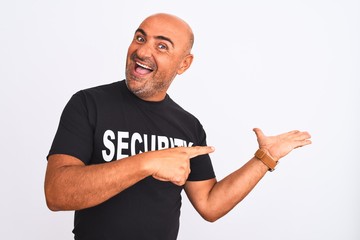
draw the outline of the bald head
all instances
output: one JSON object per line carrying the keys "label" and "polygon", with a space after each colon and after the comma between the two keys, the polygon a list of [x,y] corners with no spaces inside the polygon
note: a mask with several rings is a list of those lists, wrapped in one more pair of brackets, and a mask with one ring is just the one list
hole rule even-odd
{"label": "bald head", "polygon": [[135,32],[133,40],[130,45],[128,50],[126,68],[126,82],[128,87],[135,95],[144,100],[149,101],[159,101],[165,98],[167,90],[176,76],[185,72],[191,65],[193,58],[191,50],[194,40],[193,32],[188,24],[183,20],[178,17],[168,14],[160,13],[149,16],[143,21]]}
{"label": "bald head", "polygon": [[186,50],[184,49],[187,53],[190,53],[194,43],[194,35],[192,30],[190,26],[182,19],[174,15],[169,14],[165,13],[158,13],[149,16],[141,23],[140,28],[144,24],[151,22],[159,24],[163,27],[167,27],[173,31],[178,35],[182,35],[185,36],[186,44],[185,42]]}

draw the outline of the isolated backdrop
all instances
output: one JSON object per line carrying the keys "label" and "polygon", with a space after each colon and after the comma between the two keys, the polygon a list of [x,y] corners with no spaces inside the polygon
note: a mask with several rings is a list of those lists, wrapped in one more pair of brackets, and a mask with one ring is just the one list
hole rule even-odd
{"label": "isolated backdrop", "polygon": [[360,3],[354,0],[256,1],[189,1],[185,0],[91,1],[70,0],[58,1],[32,0],[0,1],[0,142],[2,157],[0,171],[1,196],[0,201],[0,239],[48,239],[57,240],[72,239],[73,212],[49,212],[44,201],[43,185],[47,153],[56,130],[62,109],[73,93],[81,89],[124,79],[125,59],[127,48],[139,23],[148,15],[159,12],[168,12],[182,17],[192,26],[195,34],[194,61],[192,67],[175,81],[169,92],[172,98],[200,119],[208,135],[208,143],[217,149],[211,157],[219,180],[245,163],[258,147],[252,127],[261,127],[266,134],[275,134],[294,129],[307,130],[312,134],[313,145],[297,150],[282,160],[276,171],[268,174],[250,195],[227,216],[215,223],[208,223],[201,219],[184,195],[179,240],[199,239],[296,240],[342,239],[351,240],[360,239],[360,157],[359,153],[360,133]]}

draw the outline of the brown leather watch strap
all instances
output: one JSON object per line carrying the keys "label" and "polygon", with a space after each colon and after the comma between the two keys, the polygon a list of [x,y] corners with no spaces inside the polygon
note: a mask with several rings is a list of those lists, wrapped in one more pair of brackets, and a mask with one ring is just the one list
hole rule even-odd
{"label": "brown leather watch strap", "polygon": [[255,157],[262,161],[269,169],[271,172],[275,170],[275,166],[277,165],[277,162],[273,160],[273,158],[266,153],[263,149],[258,149],[255,154]]}

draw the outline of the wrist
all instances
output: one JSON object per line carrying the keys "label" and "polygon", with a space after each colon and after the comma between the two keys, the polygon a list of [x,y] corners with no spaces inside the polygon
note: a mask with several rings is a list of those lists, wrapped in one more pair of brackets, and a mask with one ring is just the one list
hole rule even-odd
{"label": "wrist", "polygon": [[269,171],[274,171],[276,166],[278,162],[279,161],[274,160],[272,156],[269,154],[267,150],[263,148],[259,148],[254,154],[256,158],[260,160],[263,164],[267,166]]}
{"label": "wrist", "polygon": [[134,156],[140,157],[139,161],[141,172],[142,172],[147,176],[151,176],[156,170],[156,162],[154,158],[152,156],[152,152],[145,152],[136,155]]}

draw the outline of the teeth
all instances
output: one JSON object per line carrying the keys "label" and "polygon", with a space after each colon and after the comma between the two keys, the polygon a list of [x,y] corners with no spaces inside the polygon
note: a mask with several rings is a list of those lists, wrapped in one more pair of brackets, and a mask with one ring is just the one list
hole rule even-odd
{"label": "teeth", "polygon": [[136,62],[136,64],[146,69],[152,70],[152,68],[146,65],[142,64],[138,62]]}

